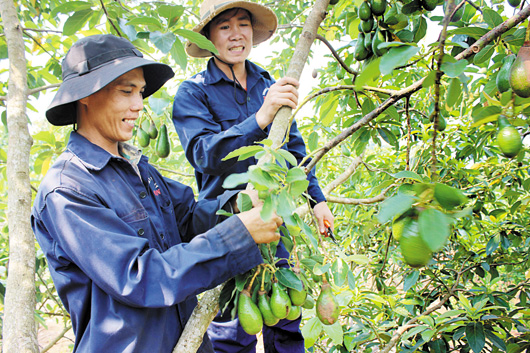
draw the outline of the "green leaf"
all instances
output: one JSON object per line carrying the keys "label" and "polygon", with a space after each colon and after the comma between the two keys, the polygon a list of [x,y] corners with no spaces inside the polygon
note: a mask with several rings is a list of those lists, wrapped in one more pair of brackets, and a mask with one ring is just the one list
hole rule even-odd
{"label": "green leaf", "polygon": [[454,78],[459,76],[464,72],[467,67],[468,63],[467,60],[460,60],[458,61],[453,63],[449,62],[443,62],[441,66],[441,70],[449,77]]}
{"label": "green leaf", "polygon": [[473,60],[474,64],[479,65],[490,60],[491,57],[495,51],[496,45],[487,45],[478,53],[475,56]]}
{"label": "green leaf", "polygon": [[493,345],[499,349],[505,352],[507,351],[507,348],[505,342],[500,338],[492,331],[487,329],[485,329],[485,334],[488,339],[492,344]]}
{"label": "green leaf", "polygon": [[466,338],[470,346],[474,353],[480,353],[484,347],[485,343],[485,336],[484,329],[482,323],[478,322],[472,322],[467,325],[465,330],[466,334]]}
{"label": "green leaf", "polygon": [[259,152],[264,150],[265,149],[261,146],[257,145],[253,145],[251,146],[247,146],[241,147],[231,152],[221,160],[225,161],[235,157],[238,157],[242,155],[246,155],[248,159],[250,153],[251,157],[252,156]]}
{"label": "green leaf", "polygon": [[451,210],[466,203],[468,199],[460,190],[450,186],[440,183],[436,183],[434,190],[434,197],[439,204],[446,210]]}
{"label": "green leaf", "polygon": [[159,15],[167,19],[168,19],[168,27],[172,27],[178,20],[182,15],[184,11],[184,7],[180,5],[175,5],[163,4],[158,6],[158,11],[157,11]]}
{"label": "green leaf", "polygon": [[369,82],[380,76],[379,66],[381,58],[376,58],[376,60],[370,61],[368,65],[363,65],[363,68],[361,72],[357,77],[355,81],[355,90],[359,91],[363,91],[363,86]]}
{"label": "green leaf", "polygon": [[263,221],[268,222],[271,218],[274,211],[274,203],[271,197],[267,197],[264,201],[260,214],[261,217]]}
{"label": "green leaf", "polygon": [[424,181],[423,180],[417,173],[410,171],[401,171],[399,172],[392,175],[392,176],[397,179],[403,178],[407,178],[416,180],[420,182]]}
{"label": "green leaf", "polygon": [[414,35],[414,42],[419,42],[426,35],[427,31],[427,23],[426,19],[422,16],[420,16],[418,20],[415,21],[415,26],[413,31]]}
{"label": "green leaf", "polygon": [[[320,110],[321,114],[321,118],[320,118],[322,125],[327,126],[328,126],[333,122],[337,112],[337,109],[339,101],[338,99],[329,99],[325,101],[325,102]],[[333,98],[335,97],[329,96]]]}
{"label": "green leaf", "polygon": [[165,109],[172,104],[172,100],[165,98],[156,98],[152,96],[148,97],[149,106],[154,113],[159,116],[163,115]]}
{"label": "green leaf", "polygon": [[462,86],[460,80],[455,78],[456,79],[451,79],[451,82],[447,90],[446,95],[446,103],[447,107],[451,108],[454,107],[458,100],[461,96],[462,92]]}
{"label": "green leaf", "polygon": [[304,338],[304,343],[306,347],[312,347],[315,343],[320,335],[323,325],[317,317],[312,317],[301,327],[301,331]]}
{"label": "green leaf", "polygon": [[302,282],[291,269],[287,268],[279,267],[277,271],[275,273],[276,278],[277,278],[279,283],[286,287],[294,289],[300,291],[304,288]]}
{"label": "green leaf", "polygon": [[215,54],[219,54],[217,50],[211,41],[210,41],[205,37],[203,35],[190,30],[183,29],[179,29],[175,31],[175,33],[185,38],[191,42],[196,44],[199,48],[207,50]]}
{"label": "green leaf", "polygon": [[277,182],[273,179],[271,175],[263,170],[259,167],[254,165],[255,166],[250,166],[248,172],[249,178],[252,183],[257,190],[261,190],[274,189],[278,186]]}
{"label": "green leaf", "polygon": [[307,145],[310,151],[313,151],[317,149],[318,147],[318,142],[319,136],[317,132],[313,131],[309,136],[308,140]]}
{"label": "green leaf", "polygon": [[88,9],[91,9],[92,5],[90,2],[78,1],[68,1],[60,4],[53,9],[51,13],[51,16],[55,17],[59,13],[68,14],[72,12],[75,12]]}
{"label": "green leaf", "polygon": [[67,19],[63,27],[63,35],[68,36],[75,34],[77,31],[81,30],[90,18],[94,12],[92,9],[85,9],[76,12],[71,16]]}
{"label": "green leaf", "polygon": [[418,221],[419,231],[421,237],[428,246],[433,252],[439,251],[445,244],[450,234],[450,225],[446,215],[442,212],[436,209],[426,209],[421,212],[420,213]]}
{"label": "green leaf", "polygon": [[237,202],[237,206],[240,212],[244,212],[250,210],[253,206],[251,197],[246,193],[239,192],[236,201]]}
{"label": "green leaf", "polygon": [[417,270],[413,271],[408,275],[407,276],[404,281],[403,290],[406,292],[415,285],[419,278],[419,271],[415,271]]}
{"label": "green leaf", "polygon": [[497,116],[502,113],[502,109],[500,106],[492,105],[491,105],[486,107],[482,107],[473,111],[472,114],[473,119],[475,123],[478,123],[482,121],[487,122],[484,120],[490,120],[489,117],[492,120],[496,120]]}
{"label": "green leaf", "polygon": [[484,8],[483,11],[483,17],[484,21],[488,24],[490,28],[493,28],[499,25],[503,22],[503,20],[500,14],[493,10],[489,8]]}
{"label": "green leaf", "polygon": [[392,219],[396,216],[401,214],[411,208],[415,199],[411,196],[402,194],[397,195],[392,197],[385,200],[381,205],[379,213],[376,215],[381,224],[386,222]]}
{"label": "green leaf", "polygon": [[298,165],[298,162],[293,154],[283,148],[276,151],[279,154],[293,167]]}
{"label": "green leaf", "polygon": [[187,66],[187,54],[186,54],[184,46],[181,41],[178,37],[176,37],[171,50],[170,53],[173,58],[183,71],[185,71]]}
{"label": "green leaf", "polygon": [[390,49],[381,59],[380,64],[380,71],[382,75],[390,74],[394,68],[405,65],[419,50],[419,48],[414,46],[410,46],[406,45]]}
{"label": "green leaf", "polygon": [[343,331],[341,323],[338,321],[331,325],[324,325],[323,328],[324,330],[331,339],[335,345],[339,345],[342,344],[343,340]]}
{"label": "green leaf", "polygon": [[245,184],[249,182],[249,177],[247,173],[246,172],[244,173],[235,173],[230,175],[224,180],[223,184],[223,188],[228,189],[233,189],[242,184]]}
{"label": "green leaf", "polygon": [[377,130],[379,134],[383,139],[386,142],[392,146],[396,147],[398,146],[398,142],[396,137],[394,135],[389,129],[385,128],[377,128]]}
{"label": "green leaf", "polygon": [[153,17],[147,16],[135,16],[135,17],[128,21],[126,25],[140,26],[144,26],[148,27],[150,31],[161,30],[163,30],[165,26],[163,26],[161,22],[157,19]]}
{"label": "green leaf", "polygon": [[463,28],[459,28],[452,30],[448,31],[448,34],[453,35],[463,34],[475,38],[473,39],[478,39],[487,33],[488,33],[489,30],[485,28],[477,27],[461,27]]}
{"label": "green leaf", "polygon": [[436,72],[435,71],[431,71],[425,78],[425,79],[422,84],[422,87],[427,88],[431,86],[435,83],[436,76]]}
{"label": "green leaf", "polygon": [[289,194],[294,198],[298,197],[299,196],[304,192],[306,191],[309,184],[309,180],[299,180],[289,184]]}
{"label": "green leaf", "polygon": [[289,183],[300,180],[305,180],[307,179],[307,175],[305,173],[302,168],[301,168],[296,167],[289,170],[286,177],[286,182]]}
{"label": "green leaf", "polygon": [[500,243],[500,236],[501,235],[497,234],[493,236],[492,236],[488,242],[486,246],[486,255],[489,256],[499,247]]}
{"label": "green leaf", "polygon": [[162,32],[155,31],[150,34],[150,38],[151,40],[160,51],[165,54],[169,53],[172,48],[174,43],[175,43],[176,37],[173,33],[169,32],[165,33],[160,33]]}

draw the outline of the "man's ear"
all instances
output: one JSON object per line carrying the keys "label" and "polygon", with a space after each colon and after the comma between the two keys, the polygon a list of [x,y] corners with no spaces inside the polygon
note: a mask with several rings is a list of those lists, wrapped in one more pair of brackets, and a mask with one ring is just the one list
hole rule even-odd
{"label": "man's ear", "polygon": [[78,105],[80,104],[82,105],[86,105],[84,106],[88,105],[88,98],[90,97],[85,97],[78,100]]}

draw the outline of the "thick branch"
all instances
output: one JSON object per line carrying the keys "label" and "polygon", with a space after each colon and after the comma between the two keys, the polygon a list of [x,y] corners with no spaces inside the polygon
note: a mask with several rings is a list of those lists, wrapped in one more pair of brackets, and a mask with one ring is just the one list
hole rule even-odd
{"label": "thick branch", "polygon": [[[306,20],[289,66],[286,76],[299,80],[304,66],[309,55],[311,46],[315,39],[320,24],[326,16],[326,9],[330,0],[317,0],[307,19]],[[272,147],[275,148],[281,146],[285,137],[286,131],[288,131],[292,109],[286,106],[278,110],[271,127],[268,137],[273,142]],[[259,164],[266,163],[266,158],[261,158]]]}
{"label": "thick branch", "polygon": [[[327,142],[319,152],[315,154],[311,162],[306,166],[306,170],[311,170],[327,152],[339,144],[358,130],[373,120],[388,108],[396,103],[400,99],[404,97],[420,90],[425,79],[426,78],[422,78],[408,87],[395,92],[378,107],[351,126],[343,131],[333,139]],[[471,46],[455,57],[455,59],[460,60],[465,59],[478,52],[485,46],[498,37],[526,19],[530,16],[530,4],[517,14],[510,18],[484,35]]]}
{"label": "thick branch", "polygon": [[205,292],[197,306],[194,310],[183,331],[180,339],[174,349],[172,353],[195,353],[200,346],[207,328],[214,318],[219,309],[219,298],[224,284]]}
{"label": "thick branch", "polygon": [[37,334],[34,316],[35,300],[35,244],[30,224],[31,204],[31,192],[29,172],[29,160],[32,141],[29,131],[26,112],[27,96],[27,64],[25,56],[25,45],[22,30],[15,5],[12,0],[0,0],[0,13],[3,23],[9,56],[9,71],[7,101],[8,146],[7,161],[8,202],[7,213],[9,232],[9,264],[4,306],[3,329],[3,352],[15,352],[34,353],[38,352]]}

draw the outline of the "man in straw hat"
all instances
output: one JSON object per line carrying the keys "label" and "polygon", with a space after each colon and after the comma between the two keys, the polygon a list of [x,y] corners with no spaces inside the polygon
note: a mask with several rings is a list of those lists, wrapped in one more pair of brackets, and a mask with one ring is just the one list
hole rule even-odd
{"label": "man in straw hat", "polygon": [[[229,218],[216,226],[215,211],[224,206],[231,207],[234,192],[225,193],[215,200],[195,202],[193,193],[190,188],[162,176],[135,147],[124,143],[132,137],[134,125],[143,107],[143,99],[156,91],[175,74],[169,66],[144,59],[139,51],[127,40],[110,35],[95,35],[80,40],[73,45],[62,62],[63,82],[46,113],[47,119],[54,125],[75,124],[66,149],[50,169],[41,184],[32,209],[32,227],[49,264],[49,269],[60,297],[70,315],[75,336],[74,352],[171,353],[196,304],[196,295],[254,267],[263,262],[257,244],[279,240],[277,228],[283,221],[275,214],[270,222],[262,222],[259,207]],[[199,352],[214,352],[206,335]]]}
{"label": "man in straw hat", "polygon": [[[238,162],[236,157],[226,161],[222,160],[228,153],[241,147],[250,145],[267,138],[269,127],[280,107],[285,106],[296,108],[298,101],[298,81],[292,78],[284,77],[275,82],[268,72],[247,60],[252,47],[269,39],[277,29],[277,18],[273,11],[262,5],[241,0],[204,0],[200,10],[200,22],[193,30],[206,36],[216,47],[218,54],[214,55],[192,43],[187,43],[186,50],[191,57],[212,57],[208,62],[206,70],[195,75],[181,84],[175,97],[173,109],[173,121],[189,162],[193,165],[199,190],[199,199],[213,199],[225,191],[222,186],[226,177],[234,173],[245,173],[250,166],[257,163],[254,157]],[[216,352],[250,352],[255,350],[256,338],[245,333],[237,323],[219,315],[208,330]],[[273,328],[263,327],[265,352],[304,352],[303,339],[299,330],[300,319],[293,321],[283,320]],[[315,175],[312,171],[308,176],[309,183],[308,192],[311,197],[320,232],[326,232],[326,220],[333,228],[333,216],[328,207]],[[292,123],[288,144],[284,146],[300,161],[306,156],[305,144],[295,122]],[[287,258],[289,254],[281,242],[276,252],[279,258]]]}

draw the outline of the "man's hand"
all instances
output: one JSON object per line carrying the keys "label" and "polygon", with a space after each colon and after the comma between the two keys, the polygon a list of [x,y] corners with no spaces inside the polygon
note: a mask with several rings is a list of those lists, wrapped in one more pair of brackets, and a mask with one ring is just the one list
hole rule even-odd
{"label": "man's hand", "polygon": [[325,201],[316,204],[313,210],[314,210],[315,217],[317,218],[318,223],[319,231],[321,234],[325,234],[327,230],[325,225],[324,222],[326,220],[328,221],[333,232],[334,228],[334,217]]}
{"label": "man's hand", "polygon": [[279,240],[280,236],[278,229],[283,223],[283,219],[274,213],[269,221],[263,221],[260,214],[263,205],[261,205],[248,211],[240,213],[237,215],[243,223],[257,244],[268,243]]}
{"label": "man's hand", "polygon": [[256,114],[256,120],[261,129],[265,129],[273,120],[278,110],[283,106],[288,106],[293,109],[296,109],[298,102],[298,89],[299,83],[296,79],[288,77],[283,77],[270,87],[263,104]]}

